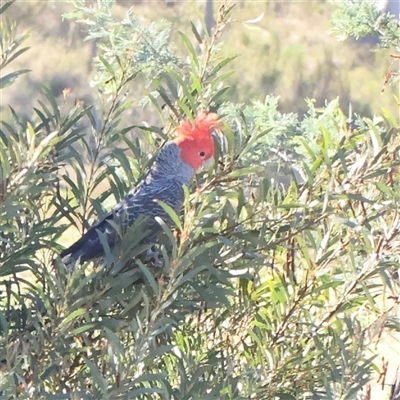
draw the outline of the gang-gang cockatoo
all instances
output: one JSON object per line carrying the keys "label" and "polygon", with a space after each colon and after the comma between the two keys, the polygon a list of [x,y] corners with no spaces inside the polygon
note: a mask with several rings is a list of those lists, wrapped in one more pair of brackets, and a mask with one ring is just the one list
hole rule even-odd
{"label": "gang-gang cockatoo", "polygon": [[111,250],[116,244],[120,237],[117,231],[124,232],[141,217],[144,225],[145,236],[140,243],[152,243],[162,231],[162,227],[157,221],[155,217],[161,218],[168,226],[172,225],[171,219],[158,200],[169,205],[178,215],[181,210],[184,198],[184,185],[188,186],[194,175],[214,154],[213,130],[220,128],[220,123],[216,114],[210,113],[200,113],[192,123],[187,120],[182,121],[176,129],[177,137],[163,146],[157,156],[146,178],[130,191],[126,197],[107,215],[102,219],[98,221],[75,243],[60,254],[63,263],[69,269],[74,266],[77,262],[81,263],[96,258],[104,256],[105,252],[102,242],[106,241]]}

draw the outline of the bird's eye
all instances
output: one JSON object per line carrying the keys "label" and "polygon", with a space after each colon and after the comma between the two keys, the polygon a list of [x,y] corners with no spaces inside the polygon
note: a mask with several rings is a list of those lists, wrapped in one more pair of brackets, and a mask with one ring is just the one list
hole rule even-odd
{"label": "bird's eye", "polygon": [[199,153],[200,157],[204,157],[205,156],[205,152],[204,151],[200,151]]}

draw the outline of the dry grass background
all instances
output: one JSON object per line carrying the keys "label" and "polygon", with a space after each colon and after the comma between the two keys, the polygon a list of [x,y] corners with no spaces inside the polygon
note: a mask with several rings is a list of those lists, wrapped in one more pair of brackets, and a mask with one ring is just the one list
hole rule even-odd
{"label": "dry grass background", "polygon": [[[331,28],[330,18],[333,6],[328,3],[316,1],[302,2],[257,2],[249,0],[240,2],[233,13],[234,20],[224,33],[224,45],[221,52],[225,55],[239,54],[232,66],[236,73],[231,78],[231,89],[228,96],[231,101],[246,102],[253,98],[261,100],[268,94],[278,95],[281,99],[281,109],[286,112],[305,112],[307,108],[304,98],[315,98],[318,105],[324,105],[325,101],[340,97],[342,108],[346,110],[351,102],[353,111],[365,115],[372,115],[384,107],[397,115],[397,105],[392,95],[399,95],[398,85],[388,87],[381,93],[386,71],[398,69],[398,61],[390,58],[390,51],[373,52],[371,44],[353,41],[339,42],[328,32]],[[84,41],[83,27],[70,20],[63,19],[62,15],[71,10],[71,5],[65,2],[17,1],[8,14],[20,21],[20,30],[33,29],[28,44],[33,48],[16,62],[32,70],[30,74],[20,78],[21,84],[4,91],[1,106],[11,104],[18,110],[28,110],[40,93],[40,84],[46,84],[51,86],[55,94],[60,95],[63,87],[70,86],[75,96],[88,101],[93,100],[93,92],[89,85],[92,72],[91,59],[95,51],[94,43]],[[161,1],[155,2],[145,1],[140,2],[122,1],[115,6],[115,15],[122,16],[131,5],[135,13],[148,22],[165,18],[172,23],[171,41],[184,48],[178,38],[178,31],[190,32],[188,21],[199,21],[203,16],[205,3],[184,1],[169,3]],[[262,15],[262,19],[254,25],[243,23]],[[214,8],[219,7],[216,1]]]}

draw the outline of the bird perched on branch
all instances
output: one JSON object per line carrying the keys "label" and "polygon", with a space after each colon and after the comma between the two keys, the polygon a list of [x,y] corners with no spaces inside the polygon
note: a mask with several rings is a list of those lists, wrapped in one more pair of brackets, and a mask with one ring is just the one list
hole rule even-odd
{"label": "bird perched on branch", "polygon": [[186,120],[182,121],[176,129],[177,137],[163,146],[156,158],[146,178],[125,197],[110,213],[96,223],[75,243],[60,254],[63,263],[70,270],[77,262],[81,263],[105,255],[105,245],[112,249],[120,239],[120,233],[125,231],[140,219],[143,223],[144,236],[140,243],[152,243],[162,231],[162,228],[155,218],[160,217],[167,225],[172,226],[172,219],[159,202],[160,201],[168,205],[178,214],[181,210],[184,198],[184,191],[183,186],[189,184],[196,171],[214,156],[213,130],[220,128],[220,123],[216,114],[210,113],[200,113],[192,123]]}

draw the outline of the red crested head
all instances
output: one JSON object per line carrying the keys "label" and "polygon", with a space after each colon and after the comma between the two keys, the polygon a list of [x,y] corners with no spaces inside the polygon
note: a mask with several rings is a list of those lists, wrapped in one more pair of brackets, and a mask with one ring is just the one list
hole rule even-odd
{"label": "red crested head", "polygon": [[195,170],[199,169],[202,165],[214,155],[214,140],[212,136],[213,129],[221,129],[221,124],[217,115],[213,113],[200,113],[192,123],[187,120],[182,121],[176,129],[178,136],[174,141],[177,143],[181,150],[181,157],[183,161],[191,166]]}

